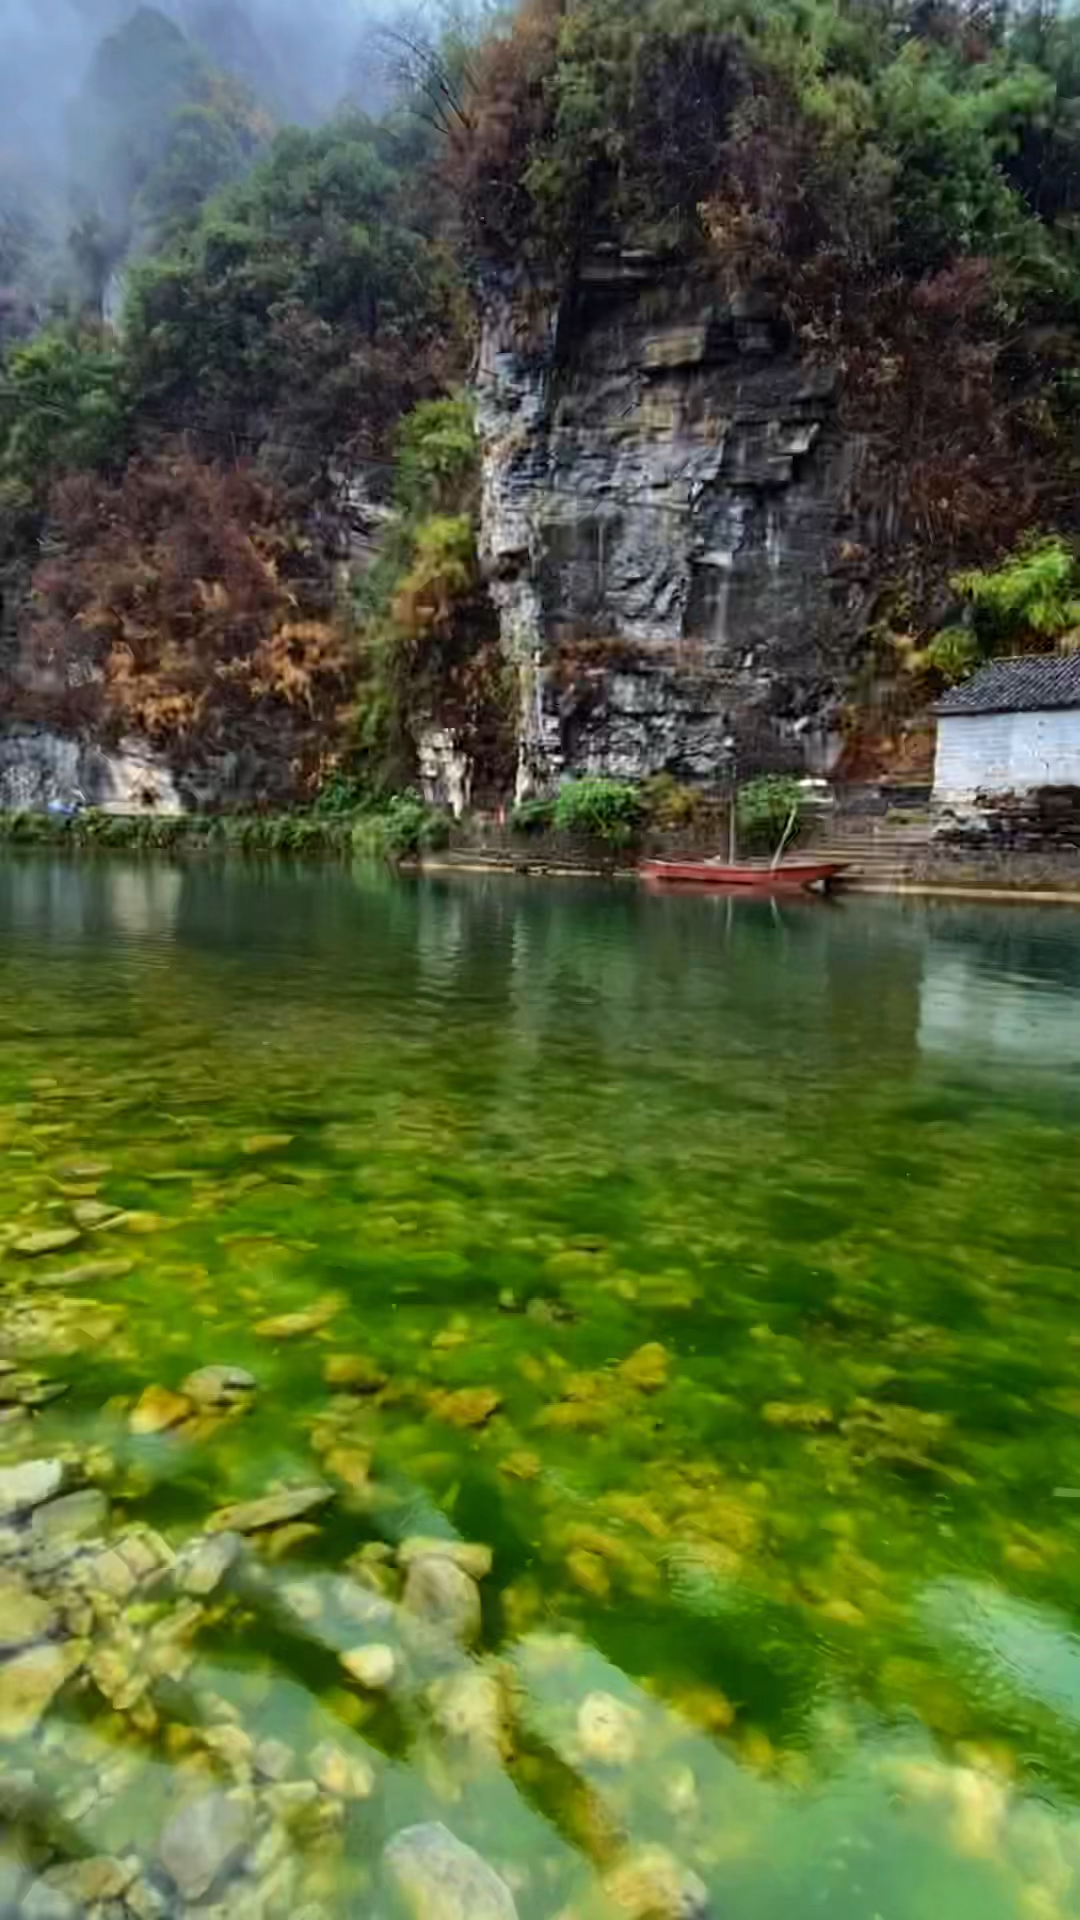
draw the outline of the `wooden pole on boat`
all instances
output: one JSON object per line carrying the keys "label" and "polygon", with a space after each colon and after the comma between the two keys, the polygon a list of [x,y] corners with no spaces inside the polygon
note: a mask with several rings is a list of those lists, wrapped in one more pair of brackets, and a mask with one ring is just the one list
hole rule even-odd
{"label": "wooden pole on boat", "polygon": [[727,865],[734,867],[737,861],[737,829],[736,818],[737,810],[738,776],[736,740],[734,735],[727,735],[723,743],[730,755],[730,785]]}
{"label": "wooden pole on boat", "polygon": [[798,813],[798,802],[792,804],[792,806],[782,834],[771,862],[770,870],[775,871],[779,864],[785,847],[791,835]]}

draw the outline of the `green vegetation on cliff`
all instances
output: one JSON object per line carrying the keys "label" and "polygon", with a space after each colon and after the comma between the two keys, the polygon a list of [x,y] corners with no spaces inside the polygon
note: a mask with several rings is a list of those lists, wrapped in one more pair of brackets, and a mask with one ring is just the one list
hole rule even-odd
{"label": "green vegetation on cliff", "polygon": [[[907,659],[948,678],[1017,633],[1016,620],[970,582],[1058,552],[1072,581],[1080,381],[1080,19],[1048,12],[974,14],[945,0],[852,8],[841,0],[527,0],[513,19],[414,56],[401,101],[382,121],[351,112],[316,130],[273,130],[264,108],[151,8],[102,41],[72,120],[87,193],[71,239],[84,293],[27,342],[9,341],[0,362],[0,549],[8,640],[21,661],[10,703],[25,717],[80,721],[104,737],[134,726],[174,760],[194,765],[247,747],[280,763],[268,799],[310,793],[334,774],[370,789],[415,778],[418,741],[438,727],[464,742],[485,793],[506,793],[512,768],[514,699],[477,553],[478,451],[464,388],[475,341],[475,293],[493,269],[566,298],[597,247],[646,248],[659,267],[700,281],[704,310],[766,308],[793,352],[842,374],[841,422],[869,448],[862,485],[881,532],[875,552],[849,542],[836,564],[879,585],[873,621]],[[4,261],[29,275],[26,223],[4,215]],[[126,262],[122,325],[100,324],[105,281]],[[1070,618],[1024,629],[1047,646],[1076,623]]]}
{"label": "green vegetation on cliff", "polygon": [[104,740],[133,727],[176,762],[195,766],[223,753],[254,752],[273,773],[262,783],[269,800],[301,795],[364,733],[353,704],[366,679],[350,574],[354,496],[362,518],[387,493],[398,423],[421,400],[441,394],[464,368],[468,313],[445,242],[419,213],[415,173],[394,166],[416,140],[353,115],[315,132],[285,130],[262,162],[188,221],[171,223],[169,245],[133,269],[121,332],[69,321],[9,349],[0,372],[0,555],[16,614],[21,665],[15,703],[21,715],[87,726]]}

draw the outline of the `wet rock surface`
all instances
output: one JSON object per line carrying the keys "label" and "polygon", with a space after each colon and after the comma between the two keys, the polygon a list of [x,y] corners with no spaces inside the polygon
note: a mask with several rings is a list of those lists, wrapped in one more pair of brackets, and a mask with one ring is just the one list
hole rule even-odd
{"label": "wet rock surface", "polygon": [[389,1878],[398,1889],[415,1920],[517,1920],[517,1909],[509,1887],[475,1850],[459,1841],[442,1823],[434,1822],[413,1826],[397,1834],[384,1851],[384,1863]]}
{"label": "wet rock surface", "polygon": [[197,1368],[182,1381],[180,1392],[198,1407],[218,1409],[246,1403],[257,1390],[256,1376],[241,1367],[217,1364]]}
{"label": "wet rock surface", "polygon": [[414,1559],[408,1566],[402,1601],[404,1610],[425,1627],[467,1645],[478,1640],[481,1624],[481,1600],[476,1582],[451,1559],[432,1554]]}
{"label": "wet rock surface", "polygon": [[842,550],[869,536],[859,522],[856,483],[863,448],[838,424],[838,377],[795,356],[783,316],[766,294],[752,307],[665,271],[660,259],[627,261],[615,248],[588,261],[566,306],[509,281],[489,281],[477,386],[483,486],[482,544],[507,656],[519,668],[521,781],[547,788],[564,772],[640,778],[662,770],[713,782],[729,761],[733,737],[742,756],[808,761],[828,751],[866,604],[867,584],[841,565]]}
{"label": "wet rock surface", "polygon": [[199,1797],[173,1815],[161,1835],[160,1861],[185,1900],[199,1901],[224,1874],[238,1863],[254,1838],[254,1821],[251,1803],[238,1796],[215,1791]]}
{"label": "wet rock surface", "polygon": [[0,1520],[8,1520],[25,1514],[46,1501],[59,1491],[63,1481],[64,1469],[62,1463],[56,1460],[28,1460],[20,1465],[0,1469]]}
{"label": "wet rock surface", "polygon": [[314,1485],[274,1493],[252,1501],[240,1503],[221,1509],[208,1522],[210,1531],[244,1534],[272,1529],[301,1518],[322,1507],[334,1497],[334,1489],[325,1485]]}

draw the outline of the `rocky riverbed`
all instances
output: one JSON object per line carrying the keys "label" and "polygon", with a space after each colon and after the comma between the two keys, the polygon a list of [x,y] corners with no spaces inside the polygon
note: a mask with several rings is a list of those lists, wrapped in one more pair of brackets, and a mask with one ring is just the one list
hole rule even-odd
{"label": "rocky riverbed", "polygon": [[[105,1448],[24,1454],[0,1468],[0,1806],[7,1842],[0,1854],[0,1912],[37,1920],[158,1920],[192,1914],[207,1920],[317,1919],[341,1911],[345,1891],[427,1920],[517,1920],[514,1881],[439,1820],[400,1826],[360,1875],[342,1865],[347,1830],[381,1794],[388,1758],[361,1735],[366,1719],[422,1720],[432,1741],[431,1766],[451,1807],[458,1777],[499,1770],[516,1745],[514,1670],[477,1650],[483,1634],[482,1583],[492,1570],[492,1548],[448,1535],[406,1535],[395,1547],[371,1538],[333,1569],[320,1560],[290,1573],[290,1559],[318,1542],[322,1517],[335,1502],[366,1512],[379,1503],[366,1454],[346,1444],[358,1397],[386,1386],[386,1376],[363,1356],[334,1356],[325,1367],[334,1388],[313,1438],[330,1478],[281,1486],[207,1514],[202,1529],[170,1536],[130,1516],[132,1486]],[[205,1681],[200,1645],[257,1628],[301,1643],[339,1678],[302,1740],[291,1741],[259,1731],[264,1685],[251,1688],[252,1716]],[[251,1410],[259,1381],[243,1367],[217,1363],[196,1369],[175,1388],[151,1383],[122,1414],[129,1434],[195,1447]],[[591,1809],[611,1899],[632,1920],[704,1920],[709,1902],[703,1881],[664,1847],[631,1848],[598,1804]],[[576,1706],[576,1740],[583,1758],[616,1776],[642,1756],[640,1717],[611,1694],[592,1690]],[[39,1408],[62,1396],[63,1378],[35,1374],[0,1358],[5,1424],[23,1451]],[[66,1347],[79,1314],[74,1296],[55,1296],[50,1308],[17,1296],[0,1315],[0,1349],[26,1343],[28,1326]],[[498,1396],[465,1391],[442,1402],[441,1415],[455,1425],[481,1425]],[[273,1338],[295,1338],[324,1324],[325,1308],[273,1324]],[[660,1385],[662,1354],[635,1360],[641,1384]],[[555,1669],[574,1649],[554,1642],[547,1658]]]}

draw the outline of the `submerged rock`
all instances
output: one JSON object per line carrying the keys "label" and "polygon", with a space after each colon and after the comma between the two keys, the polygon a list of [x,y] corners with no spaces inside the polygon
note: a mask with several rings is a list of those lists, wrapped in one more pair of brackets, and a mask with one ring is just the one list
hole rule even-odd
{"label": "submerged rock", "polygon": [[0,1665],[0,1739],[17,1739],[31,1732],[56,1694],[81,1664],[85,1654],[85,1644],[78,1642],[48,1642],[22,1653]]}
{"label": "submerged rock", "polygon": [[499,1462],[499,1471],[509,1478],[530,1481],[539,1478],[543,1470],[542,1458],[536,1453],[522,1449],[511,1453]]}
{"label": "submerged rock", "polygon": [[324,1466],[339,1478],[352,1493],[366,1496],[370,1491],[370,1454],[362,1448],[348,1447],[334,1447],[325,1454]]}
{"label": "submerged rock", "polygon": [[279,1782],[287,1777],[294,1769],[296,1756],[292,1747],[277,1738],[269,1737],[259,1742],[254,1750],[253,1761],[256,1772],[263,1778],[272,1782]]}
{"label": "submerged rock", "polygon": [[242,1534],[280,1526],[297,1519],[333,1499],[333,1489],[322,1483],[274,1493],[248,1503],[239,1503],[219,1510],[207,1521],[207,1531],[211,1533],[234,1532]]}
{"label": "submerged rock", "polygon": [[383,1690],[391,1685],[397,1669],[397,1661],[393,1648],[384,1643],[372,1643],[343,1652],[340,1657],[342,1667],[365,1688],[374,1691]]}
{"label": "submerged rock", "polygon": [[832,1409],[823,1404],[813,1402],[793,1403],[774,1401],[762,1405],[762,1416],[768,1424],[777,1428],[811,1432],[834,1426],[837,1422]]}
{"label": "submerged rock", "polygon": [[136,1574],[126,1559],[115,1546],[109,1546],[96,1555],[91,1563],[93,1584],[102,1592],[123,1601],[133,1592],[137,1582]]}
{"label": "submerged rock", "polygon": [[40,1459],[25,1462],[15,1467],[0,1469],[0,1518],[5,1519],[27,1512],[44,1503],[60,1491],[64,1477],[64,1465],[56,1459]]}
{"label": "submerged rock", "polygon": [[434,1555],[415,1559],[409,1567],[402,1599],[403,1609],[428,1626],[468,1646],[477,1640],[481,1630],[481,1606],[479,1590],[474,1580],[450,1559]]}
{"label": "submerged rock", "polygon": [[622,1362],[618,1370],[621,1378],[624,1382],[639,1391],[649,1393],[661,1390],[668,1384],[669,1372],[669,1359],[665,1348],[659,1342],[650,1342],[643,1345]]}
{"label": "submerged rock", "polygon": [[457,1839],[441,1822],[430,1822],[401,1830],[384,1848],[385,1869],[417,1920],[518,1920],[515,1902],[508,1886],[480,1854]]}
{"label": "submerged rock", "polygon": [[504,1687],[496,1674],[471,1665],[435,1681],[428,1691],[435,1723],[451,1738],[464,1741],[476,1754],[492,1758],[507,1757],[512,1747],[510,1720]]}
{"label": "submerged rock", "polygon": [[318,1535],[319,1529],[317,1523],[300,1521],[288,1524],[259,1535],[259,1543],[272,1561],[279,1561],[294,1553],[297,1548]]}
{"label": "submerged rock", "polygon": [[14,1574],[0,1574],[0,1655],[6,1655],[44,1638],[57,1626],[57,1616],[49,1603],[33,1591]]}
{"label": "submerged rock", "polygon": [[189,1374],[181,1384],[180,1391],[199,1407],[206,1409],[228,1407],[242,1402],[257,1391],[257,1382],[255,1376],[241,1367],[217,1364],[204,1366]]}
{"label": "submerged rock", "polygon": [[104,1258],[87,1261],[55,1271],[36,1273],[32,1276],[32,1284],[36,1287],[76,1287],[124,1277],[133,1271],[134,1263],[128,1258]]}
{"label": "submerged rock", "polygon": [[410,1536],[398,1547],[397,1558],[399,1565],[406,1568],[418,1559],[434,1557],[448,1560],[476,1580],[481,1580],[490,1573],[493,1562],[492,1550],[487,1545],[431,1536]]}
{"label": "submerged rock", "polygon": [[[347,1617],[368,1629],[385,1628],[394,1618],[394,1607],[384,1593],[359,1578],[339,1577],[333,1584],[333,1596],[336,1604]],[[370,1571],[361,1563],[357,1573]]]}
{"label": "submerged rock", "polygon": [[604,1891],[615,1906],[628,1916],[628,1920],[706,1920],[709,1913],[708,1891],[698,1875],[685,1868],[661,1845],[648,1845],[634,1850],[622,1858],[604,1878]]}
{"label": "submerged rock", "polygon": [[606,1602],[611,1597],[611,1577],[606,1560],[594,1551],[578,1547],[573,1549],[567,1554],[566,1563],[567,1571],[575,1586],[591,1597]]}
{"label": "submerged rock", "polygon": [[38,1373],[22,1372],[10,1367],[0,1375],[0,1405],[5,1419],[10,1420],[18,1417],[18,1408],[39,1408],[62,1396],[69,1391],[68,1383],[51,1379]]}
{"label": "submerged rock", "polygon": [[129,1418],[129,1427],[132,1434],[149,1436],[165,1431],[179,1424],[190,1416],[194,1410],[194,1404],[186,1396],[161,1385],[151,1385],[144,1389]]}
{"label": "submerged rock", "polygon": [[24,1235],[12,1242],[12,1250],[24,1256],[35,1257],[64,1248],[77,1242],[81,1236],[80,1229],[76,1227],[41,1229]]}
{"label": "submerged rock", "polygon": [[256,1323],[254,1331],[258,1337],[273,1339],[290,1339],[317,1331],[329,1323],[339,1309],[340,1303],[336,1297],[329,1297],[315,1303],[311,1308],[269,1317]]}
{"label": "submerged rock", "polygon": [[241,1151],[248,1156],[255,1156],[263,1153],[282,1150],[292,1143],[294,1135],[290,1133],[258,1133],[245,1137],[241,1143]]}
{"label": "submerged rock", "polygon": [[197,1901],[238,1862],[254,1838],[253,1810],[246,1799],[214,1790],[183,1806],[167,1823],[160,1837],[159,1856],[162,1864],[185,1900]]}
{"label": "submerged rock", "polygon": [[502,1396],[492,1388],[465,1388],[436,1394],[431,1401],[432,1411],[440,1418],[459,1428],[482,1427],[502,1404]]}
{"label": "submerged rock", "polygon": [[18,1909],[20,1920],[80,1920],[81,1910],[73,1899],[42,1877],[32,1883],[24,1895]]}
{"label": "submerged rock", "polygon": [[79,1227],[90,1230],[103,1226],[107,1223],[115,1223],[123,1218],[123,1210],[93,1198],[76,1199],[71,1206],[72,1218]]}
{"label": "submerged rock", "polygon": [[579,1746],[584,1757],[610,1766],[625,1766],[631,1764],[638,1755],[640,1743],[640,1715],[609,1692],[599,1690],[588,1694],[579,1707],[577,1718],[577,1733]]}
{"label": "submerged rock", "polygon": [[377,1392],[388,1383],[388,1375],[372,1360],[364,1354],[338,1354],[327,1358],[322,1375],[328,1385],[362,1394]]}
{"label": "submerged rock", "polygon": [[100,1534],[108,1519],[109,1504],[105,1495],[97,1488],[85,1488],[40,1505],[33,1511],[31,1527],[32,1537],[35,1541],[55,1541],[84,1539]]}
{"label": "submerged rock", "polygon": [[375,1782],[374,1770],[368,1761],[360,1755],[351,1754],[331,1742],[324,1742],[310,1756],[311,1771],[316,1782],[326,1791],[345,1799],[362,1800],[369,1798],[374,1790]]}
{"label": "submerged rock", "polygon": [[193,1543],[185,1553],[178,1569],[178,1584],[183,1592],[204,1598],[214,1592],[237,1559],[243,1544],[239,1532],[221,1532]]}
{"label": "submerged rock", "polygon": [[136,1861],[123,1861],[107,1855],[100,1855],[66,1863],[49,1869],[41,1878],[44,1885],[77,1904],[80,1909],[100,1902],[120,1900],[137,1876],[138,1869]]}

